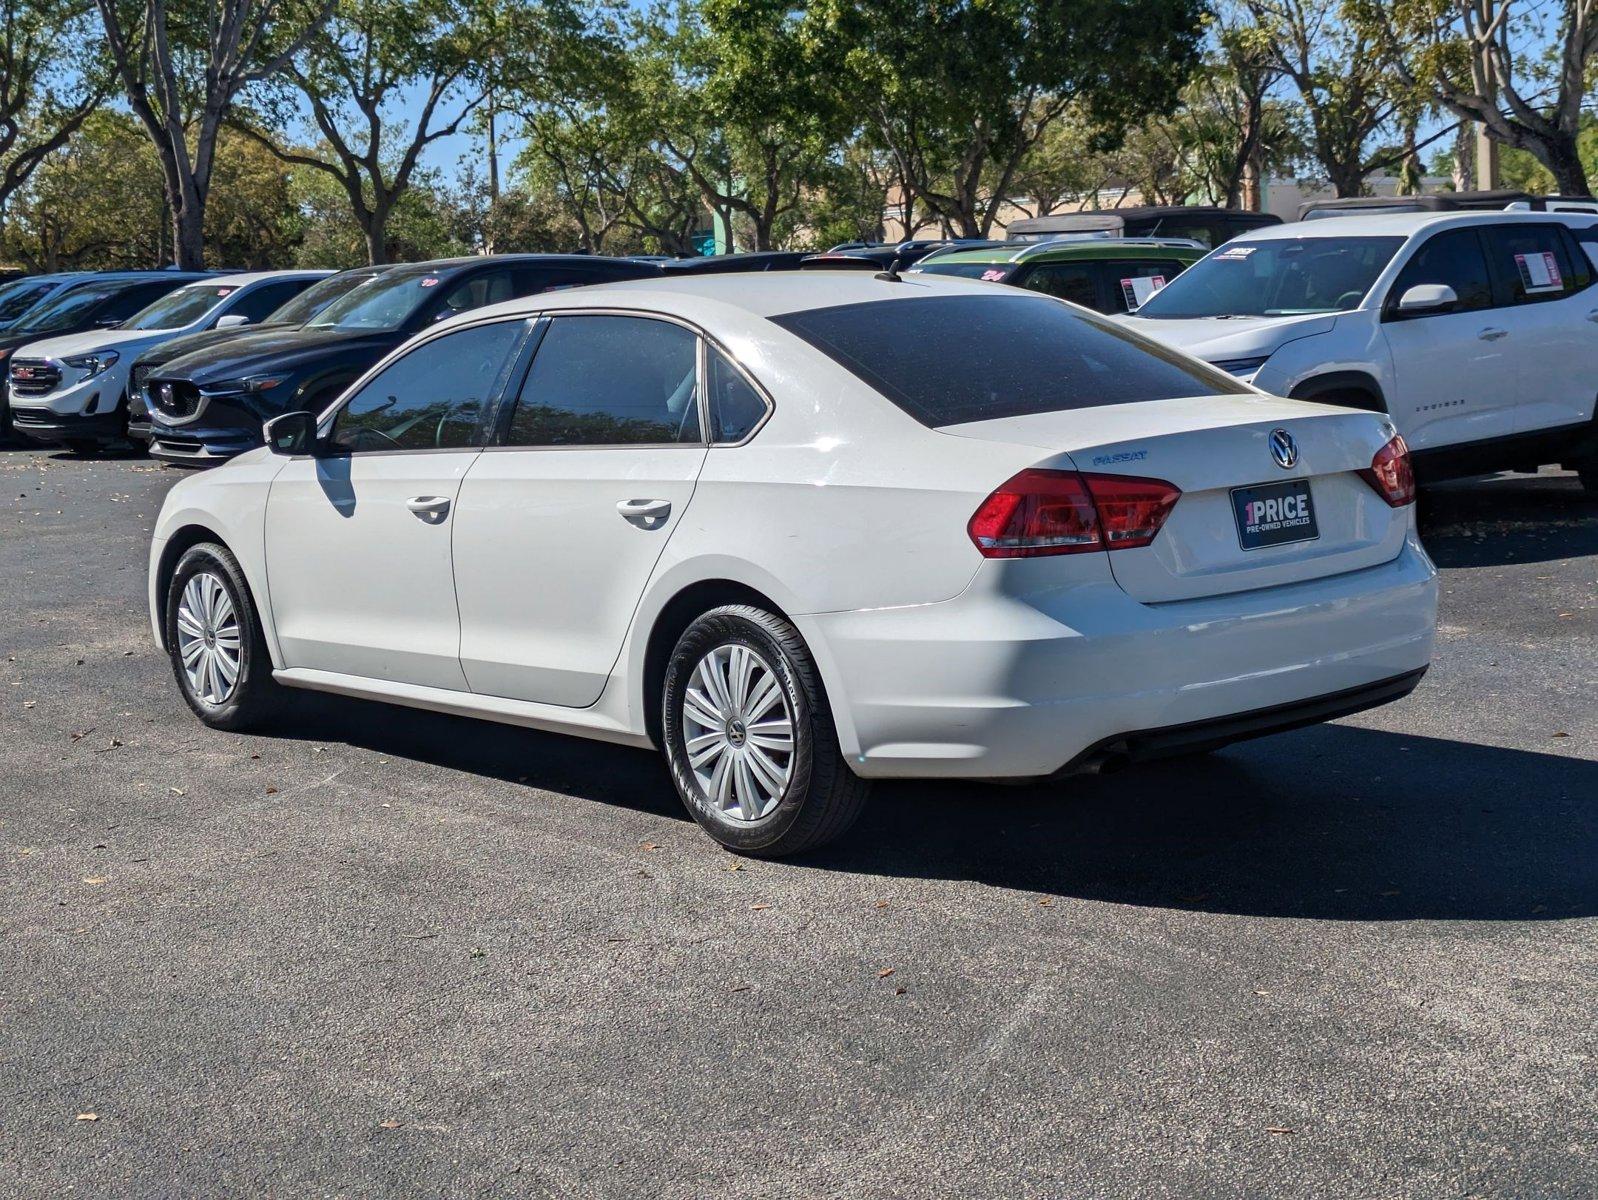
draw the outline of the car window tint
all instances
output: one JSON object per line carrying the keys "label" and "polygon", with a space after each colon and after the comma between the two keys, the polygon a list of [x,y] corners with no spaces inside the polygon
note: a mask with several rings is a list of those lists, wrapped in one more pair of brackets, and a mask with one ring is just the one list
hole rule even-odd
{"label": "car window tint", "polygon": [[616,445],[701,442],[697,392],[697,336],[670,322],[635,317],[578,315],[554,318],[540,343],[512,415],[507,443],[520,446]]}
{"label": "car window tint", "polygon": [[178,284],[162,282],[142,285],[126,289],[111,299],[96,313],[94,318],[97,323],[108,323],[114,320],[120,322],[128,320],[154,302],[172,292]]}
{"label": "car window tint", "polygon": [[1019,292],[995,289],[970,296],[945,296],[876,301],[794,312],[770,319],[821,350],[923,424],[938,427],[972,421],[1202,395],[1247,393],[1251,390],[1225,374],[1098,317]]}
{"label": "car window tint", "polygon": [[1098,308],[1096,273],[1093,264],[1075,263],[1044,263],[1033,266],[1020,281],[1020,286],[1091,308]]}
{"label": "car window tint", "polygon": [[767,405],[763,397],[737,369],[717,350],[713,348],[708,351],[708,383],[712,428],[712,440],[718,443],[736,443],[745,439],[766,415]]}
{"label": "car window tint", "polygon": [[1449,230],[1426,240],[1401,271],[1389,294],[1394,304],[1412,287],[1427,284],[1445,285],[1452,288],[1458,298],[1458,305],[1450,311],[1459,312],[1489,308],[1493,303],[1491,279],[1476,228]]}
{"label": "car window tint", "polygon": [[1534,303],[1561,298],[1575,290],[1572,270],[1556,227],[1532,224],[1495,224],[1483,227],[1496,268],[1509,283],[1511,303]]}
{"label": "car window tint", "polygon": [[332,435],[334,443],[351,451],[406,450],[467,447],[479,444],[479,424],[484,411],[498,393],[500,378],[526,326],[522,320],[511,320],[473,327],[427,341],[373,377],[337,414]]}
{"label": "car window tint", "polygon": [[1140,306],[1181,272],[1182,264],[1174,260],[1137,262],[1106,262],[1102,268],[1108,272],[1110,287],[1111,312],[1125,312]]}
{"label": "car window tint", "polygon": [[456,283],[445,292],[440,310],[435,320],[439,320],[516,297],[513,283],[513,273],[509,268],[479,273]]}
{"label": "car window tint", "polygon": [[315,280],[293,280],[260,285],[242,296],[225,315],[245,317],[250,324],[258,324],[270,314],[307,288]]}

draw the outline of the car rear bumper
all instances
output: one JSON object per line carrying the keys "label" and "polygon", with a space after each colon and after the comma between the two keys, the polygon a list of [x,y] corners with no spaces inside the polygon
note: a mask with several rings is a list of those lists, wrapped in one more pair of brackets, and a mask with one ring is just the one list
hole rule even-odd
{"label": "car rear bumper", "polygon": [[798,621],[822,662],[843,746],[858,775],[874,777],[1030,778],[1212,746],[1346,714],[1399,697],[1412,688],[1431,658],[1437,599],[1436,570],[1412,534],[1397,557],[1386,564],[1301,583],[1194,600],[1142,605],[1116,587],[1107,570],[1072,586],[1029,590],[1024,570],[987,562],[963,595],[939,605],[813,615]]}

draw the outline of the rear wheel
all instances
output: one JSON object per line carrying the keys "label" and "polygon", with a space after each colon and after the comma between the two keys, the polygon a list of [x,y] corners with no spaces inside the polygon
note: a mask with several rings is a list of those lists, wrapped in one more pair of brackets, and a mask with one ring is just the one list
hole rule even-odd
{"label": "rear wheel", "polygon": [[662,738],[668,763],[681,797],[700,825],[724,847],[740,853],[777,858],[813,849],[843,834],[858,816],[869,788],[844,762],[830,710],[814,663],[798,632],[786,620],[753,606],[733,604],[704,613],[682,634],[669,662],[664,683]]}
{"label": "rear wheel", "polygon": [[1587,493],[1598,498],[1598,456],[1576,464],[1575,468],[1579,479]]}
{"label": "rear wheel", "polygon": [[253,601],[235,557],[221,544],[203,543],[190,548],[179,561],[168,585],[165,623],[167,647],[179,688],[191,709],[206,725],[231,731],[257,728],[268,723],[278,713],[282,690],[271,677],[271,663]]}

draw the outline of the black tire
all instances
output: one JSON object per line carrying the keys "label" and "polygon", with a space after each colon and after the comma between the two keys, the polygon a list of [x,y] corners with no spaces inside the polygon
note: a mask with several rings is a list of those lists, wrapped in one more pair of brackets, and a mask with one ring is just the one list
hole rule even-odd
{"label": "black tire", "polygon": [[1578,477],[1586,492],[1593,497],[1598,497],[1598,458],[1593,458],[1576,464],[1575,467]]}
{"label": "black tire", "polygon": [[[219,543],[199,543],[185,552],[176,565],[167,588],[164,623],[168,653],[180,691],[192,711],[209,727],[230,731],[244,731],[268,726],[281,711],[283,690],[272,678],[270,657],[251,593],[233,554]],[[238,668],[233,688],[218,701],[199,693],[191,682],[183,663],[179,626],[179,607],[190,581],[204,573],[219,582],[234,610],[238,635]]]}
{"label": "black tire", "polygon": [[[799,633],[786,620],[751,605],[728,605],[704,613],[680,637],[665,672],[661,736],[672,777],[688,809],[707,833],[727,849],[741,854],[775,858],[811,850],[842,835],[858,818],[870,785],[855,775],[844,759],[819,673]],[[683,722],[689,687],[702,661],[718,649],[742,646],[751,651],[779,688],[793,732],[786,780],[771,809],[750,820],[731,814],[713,801],[690,763]],[[727,726],[742,755],[745,735],[730,731],[737,721]],[[725,749],[718,760],[734,754]]]}

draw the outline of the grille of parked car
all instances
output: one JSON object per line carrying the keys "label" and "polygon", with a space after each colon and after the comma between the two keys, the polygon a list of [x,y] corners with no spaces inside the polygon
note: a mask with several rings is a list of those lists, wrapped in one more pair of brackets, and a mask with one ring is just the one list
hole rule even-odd
{"label": "grille of parked car", "polygon": [[145,393],[151,405],[164,416],[175,419],[186,419],[194,417],[199,411],[202,399],[199,390],[194,384],[182,381],[162,382],[151,385]]}
{"label": "grille of parked car", "polygon": [[49,361],[33,359],[18,359],[13,361],[10,371],[11,392],[20,397],[42,396],[55,389],[61,378],[61,370]]}

